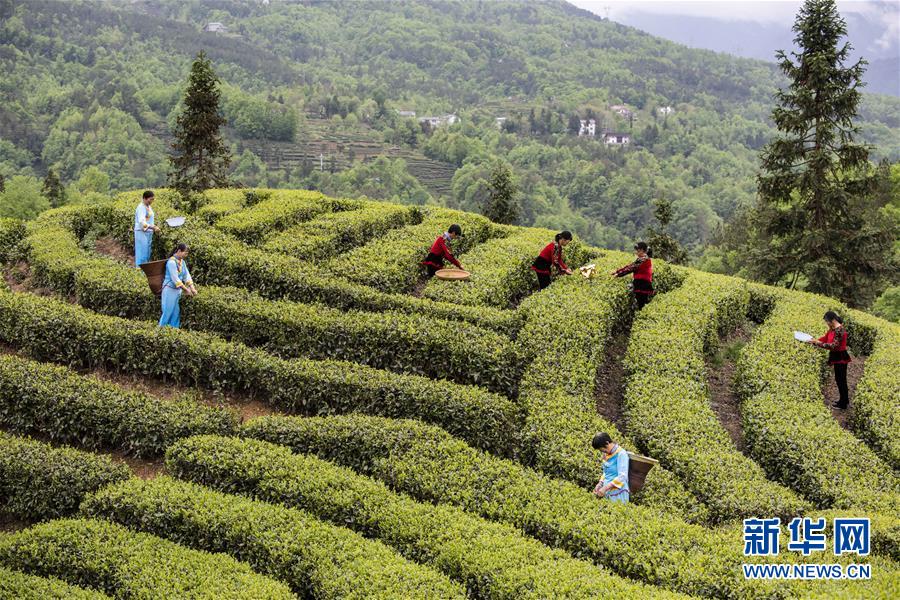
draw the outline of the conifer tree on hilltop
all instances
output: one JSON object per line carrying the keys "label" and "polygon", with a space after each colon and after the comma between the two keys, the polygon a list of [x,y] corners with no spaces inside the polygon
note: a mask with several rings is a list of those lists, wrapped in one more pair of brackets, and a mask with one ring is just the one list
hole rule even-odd
{"label": "conifer tree on hilltop", "polygon": [[860,129],[853,123],[861,97],[860,89],[866,62],[862,60],[851,66],[844,66],[852,46],[840,40],[847,34],[845,21],[840,17],[834,0],[805,0],[793,27],[799,52],[777,52],[780,67],[790,80],[788,89],[777,92],[778,105],[771,113],[780,135],[761,151],[761,172],[758,178],[758,202],[754,216],[755,224],[749,259],[755,275],[769,283],[804,284],[808,291],[835,296],[852,305],[867,305],[893,268],[890,256],[892,231],[875,213],[879,208],[873,198],[874,170],[868,159],[869,148],[853,141]]}
{"label": "conifer tree on hilltop", "polygon": [[50,168],[47,173],[42,185],[41,193],[49,202],[52,208],[60,207],[66,203],[66,191],[54,170]]}
{"label": "conifer tree on hilltop", "polygon": [[199,192],[215,187],[226,187],[228,183],[228,168],[231,162],[230,152],[221,135],[220,129],[226,122],[220,111],[219,103],[220,99],[219,80],[205,54],[202,50],[192,64],[188,87],[183,101],[184,111],[178,116],[174,133],[175,139],[170,158],[171,170],[168,176],[169,186],[177,190],[186,198],[191,192]]}

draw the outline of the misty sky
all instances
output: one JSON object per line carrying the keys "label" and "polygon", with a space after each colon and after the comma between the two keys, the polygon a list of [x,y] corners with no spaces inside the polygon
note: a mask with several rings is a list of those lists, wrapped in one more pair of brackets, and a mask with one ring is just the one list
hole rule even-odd
{"label": "misty sky", "polygon": [[[736,21],[751,21],[757,23],[774,23],[791,26],[802,0],[786,0],[726,1],[720,0],[698,1],[666,0],[569,0],[574,4],[604,17],[608,15],[611,20],[628,23],[628,14],[639,12],[661,15],[670,14],[715,18]],[[838,0],[839,11],[846,16],[850,13],[858,13],[871,21],[881,21],[884,35],[869,41],[883,51],[900,50],[900,0],[861,0],[844,1]]]}

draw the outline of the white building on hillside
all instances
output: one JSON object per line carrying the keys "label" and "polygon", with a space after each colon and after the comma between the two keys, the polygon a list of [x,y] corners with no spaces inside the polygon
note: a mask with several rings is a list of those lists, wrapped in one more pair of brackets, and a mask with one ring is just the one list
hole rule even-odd
{"label": "white building on hillside", "polygon": [[627,145],[631,143],[631,139],[630,134],[624,133],[608,132],[604,132],[602,136],[603,142],[607,145]]}
{"label": "white building on hillside", "polygon": [[204,30],[205,32],[220,33],[227,33],[228,29],[223,23],[219,22],[210,22],[205,25]]}
{"label": "white building on hillside", "polygon": [[596,123],[595,119],[591,119],[587,120],[582,119],[580,122],[579,136],[595,137],[596,133]]}
{"label": "white building on hillside", "polygon": [[400,117],[409,118],[415,118],[416,116],[416,112],[412,110],[397,110],[397,112]]}
{"label": "white building on hillside", "polygon": [[459,118],[454,114],[449,114],[447,115],[423,117],[418,119],[419,123],[428,123],[432,129],[448,125],[452,125],[458,122]]}

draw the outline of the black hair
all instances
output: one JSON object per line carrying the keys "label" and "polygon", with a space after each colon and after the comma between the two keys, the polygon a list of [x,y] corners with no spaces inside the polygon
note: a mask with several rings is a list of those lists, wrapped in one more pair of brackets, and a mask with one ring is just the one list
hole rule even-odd
{"label": "black hair", "polygon": [[598,450],[603,448],[613,441],[612,440],[609,434],[605,432],[603,432],[595,435],[592,440],[592,447]]}
{"label": "black hair", "polygon": [[462,236],[462,230],[459,224],[452,224],[448,229],[448,233],[454,233],[459,236]]}
{"label": "black hair", "polygon": [[560,239],[565,239],[570,241],[574,238],[571,232],[567,230],[565,230],[555,235],[555,241],[559,243]]}
{"label": "black hair", "polygon": [[832,311],[828,311],[823,316],[824,320],[829,321],[829,322],[833,320],[839,322],[837,323],[843,324],[843,319],[836,312]]}
{"label": "black hair", "polygon": [[174,247],[172,251],[169,256],[169,258],[173,257],[177,252],[181,251],[185,251],[189,249],[187,244],[182,242],[178,242]]}
{"label": "black hair", "polygon": [[144,199],[151,198],[155,196],[154,192],[151,190],[147,190],[143,192],[142,198]]}
{"label": "black hair", "polygon": [[647,256],[652,258],[652,250],[647,243],[643,241],[638,241],[634,246],[634,250],[641,250],[645,252]]}

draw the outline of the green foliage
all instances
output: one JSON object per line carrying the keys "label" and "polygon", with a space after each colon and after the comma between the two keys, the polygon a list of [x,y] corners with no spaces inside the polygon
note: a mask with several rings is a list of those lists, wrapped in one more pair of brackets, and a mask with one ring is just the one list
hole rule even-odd
{"label": "green foliage", "polygon": [[5,191],[0,194],[0,218],[13,218],[23,220],[30,220],[35,218],[39,213],[51,207],[48,201],[41,193],[41,182],[32,176],[18,175],[13,177],[5,183]]}
{"label": "green foliage", "polygon": [[201,406],[191,399],[164,400],[141,392],[132,392],[94,378],[77,375],[67,369],[10,355],[0,357],[0,423],[12,430],[23,432],[38,432],[55,442],[75,444],[88,449],[115,448],[140,456],[158,455],[176,439],[202,433],[229,434],[237,428],[237,416],[226,409]]}
{"label": "green foliage", "polygon": [[13,598],[20,600],[102,600],[110,598],[98,591],[87,590],[66,584],[58,580],[30,575],[0,567],[0,597]]}
{"label": "green foliage", "polygon": [[649,454],[674,471],[689,489],[711,509],[712,520],[719,522],[765,514],[781,517],[785,522],[811,507],[789,490],[768,480],[760,467],[737,450],[711,408],[704,357],[716,348],[719,336],[729,333],[745,319],[750,295],[742,281],[713,275],[689,273],[678,289],[659,296],[635,317],[624,362],[629,377],[623,401],[629,431]]}
{"label": "green foliage", "polygon": [[859,87],[865,62],[845,67],[850,49],[849,43],[840,44],[848,29],[838,12],[835,0],[805,0],[793,27],[800,52],[789,59],[782,50],[777,54],[781,70],[790,78],[789,90],[776,93],[780,105],[771,114],[781,135],[763,149],[756,220],[759,230],[751,260],[755,273],[771,284],[787,279],[793,288],[801,274],[807,281],[808,291],[833,295],[850,304],[869,305],[874,294],[865,282],[877,281],[891,272],[890,243],[896,236],[896,230],[873,215],[875,207],[871,199],[876,178],[868,162],[869,148],[853,141],[860,128],[853,123],[861,97]]}
{"label": "green foliage", "polygon": [[480,388],[432,380],[418,376],[395,374],[352,363],[338,361],[286,360],[204,333],[168,328],[158,328],[155,323],[129,321],[100,315],[56,300],[0,291],[0,338],[37,359],[87,367],[104,366],[127,372],[175,379],[179,381],[216,390],[228,389],[251,392],[264,398],[273,406],[283,411],[311,415],[336,412],[367,411],[390,417],[415,417],[437,423],[475,445],[507,455],[513,454],[518,445],[517,409],[514,403]]}
{"label": "green foliage", "polygon": [[241,138],[262,139],[280,141],[293,141],[298,129],[298,115],[296,110],[281,103],[267,101],[263,98],[242,93],[239,88],[223,85],[222,111],[228,122]]}
{"label": "green foliage", "polygon": [[785,333],[793,330],[812,331],[822,327],[821,316],[826,310],[841,309],[834,301],[798,292],[778,291],[776,304],[769,318],[756,331],[750,343],[744,349],[737,365],[737,389],[740,394],[743,428],[750,455],[764,468],[770,477],[794,489],[821,508],[853,509],[895,516],[900,509],[897,475],[874,452],[839,425],[823,404],[820,387],[825,359],[820,350],[798,343]]}
{"label": "green foliage", "polygon": [[481,216],[444,209],[433,209],[426,212],[421,223],[394,230],[382,237],[344,254],[326,263],[322,268],[339,276],[358,283],[366,284],[388,293],[397,293],[409,291],[421,277],[422,269],[420,265],[437,237],[455,222],[461,226],[464,236],[451,244],[451,251],[458,255],[487,240],[495,234],[495,229],[488,220]]}
{"label": "green foliage", "polygon": [[883,318],[896,323],[900,323],[900,285],[888,288],[879,296],[871,307],[871,311],[875,314]]}
{"label": "green foliage", "polygon": [[558,550],[552,550],[506,525],[492,523],[453,507],[419,503],[404,495],[392,492],[383,484],[311,456],[295,455],[286,448],[258,441],[207,437],[197,437],[182,441],[167,453],[167,467],[179,476],[222,490],[235,491],[272,502],[305,508],[322,518],[348,526],[370,537],[379,539],[405,552],[411,559],[432,564],[454,579],[466,584],[470,598],[582,598],[621,594],[651,598],[669,598],[677,595],[625,581]]}
{"label": "green foliage", "polygon": [[173,153],[170,158],[169,186],[177,190],[184,196],[191,192],[203,191],[215,187],[226,187],[228,180],[227,172],[231,159],[230,153],[222,138],[219,130],[225,124],[225,120],[220,114],[219,102],[220,96],[219,81],[205,52],[201,50],[192,64],[188,85],[183,102],[183,112],[178,116],[173,133],[176,141],[172,144]]}
{"label": "green foliage", "polygon": [[66,192],[56,173],[55,173],[51,167],[48,171],[42,185],[41,192],[44,197],[48,200],[52,208],[59,207],[66,203]]}
{"label": "green foliage", "polygon": [[378,202],[366,202],[359,209],[325,214],[308,222],[291,227],[282,232],[268,237],[262,247],[266,251],[287,255],[302,260],[322,260],[350,250],[380,236],[393,229],[420,222],[423,214],[417,209],[393,204]]}
{"label": "green foliage", "polygon": [[[513,302],[537,288],[534,272],[530,268],[535,258],[547,243],[553,240],[554,231],[538,229],[511,228],[503,231],[503,235],[478,246],[458,258],[465,268],[473,274],[466,282],[443,281],[435,278],[426,285],[423,295],[434,300],[479,306],[493,306],[506,309]],[[586,252],[578,240],[573,240],[564,251],[564,260],[574,268],[585,258]]]}
{"label": "green foliage", "polygon": [[660,228],[649,227],[648,232],[647,243],[653,251],[654,256],[674,264],[684,264],[687,260],[687,254],[681,247],[677,240],[667,233],[673,217],[671,201],[664,198],[660,198],[655,201],[654,215]]}
{"label": "green foliage", "polygon": [[258,243],[272,233],[311,219],[323,213],[358,208],[358,202],[350,200],[326,199],[320,192],[265,190],[266,200],[253,204],[249,208],[229,215],[217,221],[217,228],[247,243]]}
{"label": "green foliage", "polygon": [[487,218],[496,223],[507,224],[514,224],[518,218],[520,211],[515,197],[518,191],[517,185],[513,181],[511,171],[508,166],[498,162],[492,168],[489,185],[489,196],[482,212]]}
{"label": "green foliage", "polygon": [[26,232],[25,224],[21,221],[17,219],[7,218],[0,218],[0,265],[12,260],[17,252],[18,245],[25,236]]}
{"label": "green foliage", "polygon": [[895,471],[900,470],[900,439],[897,435],[900,420],[900,326],[882,321],[857,311],[851,311],[848,315],[848,323],[863,324],[874,329],[874,346],[867,359],[863,376],[857,384],[852,401],[854,406],[851,418],[854,430],[860,438],[866,441]]}
{"label": "green foliage", "polygon": [[439,574],[426,567],[407,561],[379,542],[368,540],[343,528],[324,523],[307,512],[240,498],[233,495],[215,492],[200,486],[160,477],[149,482],[134,478],[119,485],[108,487],[89,497],[82,505],[82,514],[96,518],[103,518],[169,539],[176,543],[211,552],[224,552],[250,565],[255,571],[287,583],[297,595],[328,599],[463,597],[461,591]]}
{"label": "green foliage", "polygon": [[104,456],[100,456],[65,447],[54,448],[47,444],[26,438],[14,436],[0,431],[0,510],[23,520],[38,520],[55,518],[73,513],[85,495],[110,483],[123,480],[130,476],[128,468]]}
{"label": "green foliage", "polygon": [[36,575],[59,578],[73,585],[95,588],[117,598],[149,598],[178,597],[204,599],[238,599],[250,597],[262,599],[294,599],[286,585],[252,572],[250,567],[222,554],[217,555],[186,549],[174,543],[143,533],[135,533],[113,523],[89,520],[58,520],[36,526],[0,539],[0,564]]}

